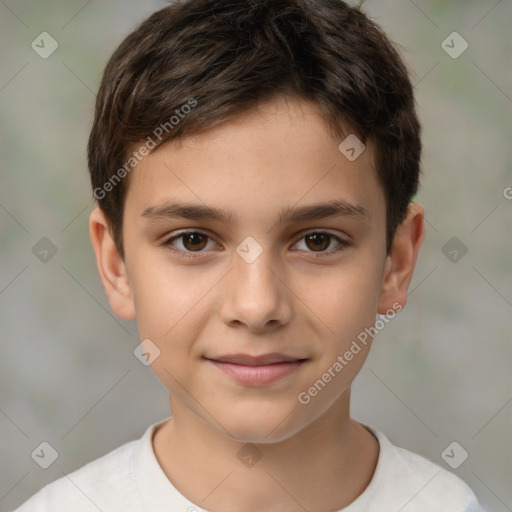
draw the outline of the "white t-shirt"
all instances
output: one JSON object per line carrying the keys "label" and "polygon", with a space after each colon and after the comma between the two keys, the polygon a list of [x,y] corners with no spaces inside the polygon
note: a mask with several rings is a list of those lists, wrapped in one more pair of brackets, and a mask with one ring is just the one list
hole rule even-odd
{"label": "white t-shirt", "polygon": [[[129,442],[77,470],[45,486],[13,512],[124,512],[207,512],[203,508],[184,497],[171,483],[160,466],[153,450],[152,439],[154,431],[165,420],[150,426],[139,440]],[[483,512],[470,488],[458,477],[417,454],[395,446],[379,431],[366,427],[378,439],[380,451],[376,468],[370,483],[364,492],[342,512]]]}

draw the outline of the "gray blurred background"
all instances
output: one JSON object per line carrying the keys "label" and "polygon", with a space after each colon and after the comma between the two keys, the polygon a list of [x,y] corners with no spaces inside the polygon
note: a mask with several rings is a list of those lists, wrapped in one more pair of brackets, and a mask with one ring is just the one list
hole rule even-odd
{"label": "gray blurred background", "polygon": [[[98,0],[42,1],[0,0],[0,114],[1,118],[0,225],[0,512],[10,511],[46,484],[142,434],[148,425],[169,416],[166,390],[132,354],[139,341],[135,322],[124,322],[112,314],[96,269],[87,223],[92,206],[86,163],[86,146],[99,79],[107,59],[128,32],[166,2]],[[489,511],[512,511],[512,379],[511,365],[512,304],[512,146],[511,1],[368,0],[363,8],[399,44],[412,72],[424,134],[423,182],[416,200],[426,208],[427,233],[405,310],[380,332],[364,369],[355,381],[352,407],[355,418],[385,432],[391,441],[427,457],[466,480]],[[47,469],[40,468],[30,455],[45,440],[58,451],[58,459]],[[54,43],[46,35],[42,45],[40,33],[47,31],[59,47],[43,59]]]}

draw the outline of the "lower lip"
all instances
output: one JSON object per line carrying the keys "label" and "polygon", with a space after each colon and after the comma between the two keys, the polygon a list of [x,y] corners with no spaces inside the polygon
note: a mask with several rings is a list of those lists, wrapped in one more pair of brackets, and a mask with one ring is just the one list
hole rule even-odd
{"label": "lower lip", "polygon": [[255,366],[249,366],[211,360],[209,361],[226,374],[241,383],[248,385],[265,385],[277,381],[294,372],[304,361],[296,361],[277,363],[267,365]]}

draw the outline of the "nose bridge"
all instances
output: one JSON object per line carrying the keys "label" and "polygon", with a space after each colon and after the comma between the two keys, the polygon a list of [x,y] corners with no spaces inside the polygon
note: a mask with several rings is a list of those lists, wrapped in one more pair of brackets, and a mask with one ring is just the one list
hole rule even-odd
{"label": "nose bridge", "polygon": [[247,288],[255,291],[259,290],[263,291],[267,288],[274,288],[276,283],[272,282],[277,278],[270,270],[276,263],[275,258],[273,262],[271,249],[267,247],[259,249],[254,242],[243,242],[237,249],[237,256],[234,263],[235,277],[237,283],[243,288]]}
{"label": "nose bridge", "polygon": [[240,321],[253,329],[262,329],[270,322],[274,323],[287,322],[290,310],[283,284],[278,276],[281,267],[278,263],[278,259],[274,258],[271,248],[265,247],[252,237],[246,237],[237,248],[233,260],[233,268],[229,275],[228,288],[224,297],[222,311],[226,322]]}

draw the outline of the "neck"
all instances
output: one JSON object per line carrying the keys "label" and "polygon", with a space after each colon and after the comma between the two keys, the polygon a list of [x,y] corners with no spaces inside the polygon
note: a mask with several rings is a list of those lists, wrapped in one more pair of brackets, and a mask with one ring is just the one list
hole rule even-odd
{"label": "neck", "polygon": [[164,472],[176,488],[193,503],[211,511],[229,511],[246,512],[256,510],[302,512],[306,509],[324,512],[341,509],[354,501],[370,483],[377,461],[379,449],[377,441],[371,433],[349,417],[350,388],[319,418],[298,433],[280,442],[264,444],[251,444],[233,440],[210,426],[176,401],[170,403],[174,417],[156,431],[153,441],[155,454]]}

